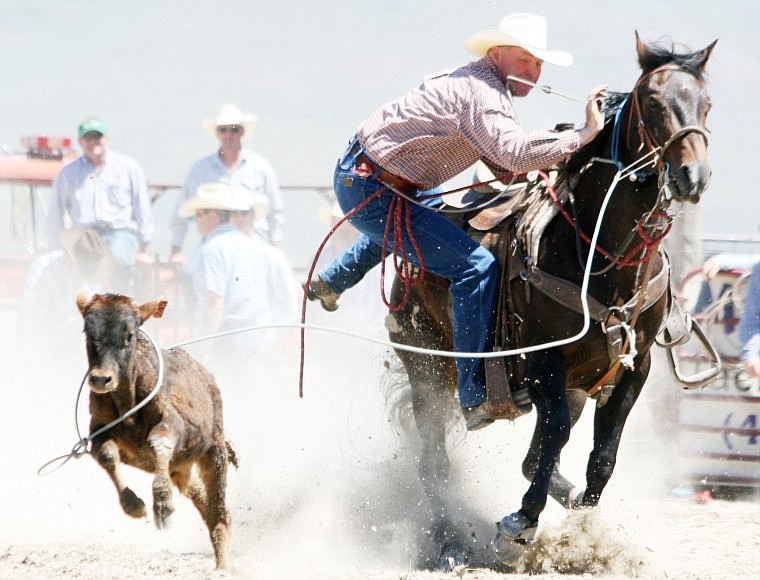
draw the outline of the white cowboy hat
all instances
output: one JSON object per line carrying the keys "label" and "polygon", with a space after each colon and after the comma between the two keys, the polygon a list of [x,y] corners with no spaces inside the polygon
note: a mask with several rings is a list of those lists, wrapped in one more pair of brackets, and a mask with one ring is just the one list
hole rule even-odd
{"label": "white cowboy hat", "polygon": [[207,209],[211,209],[231,211],[247,211],[251,209],[250,199],[244,199],[240,195],[233,193],[232,188],[228,184],[220,183],[206,183],[198,186],[196,195],[184,202],[177,212],[180,217],[189,217],[194,216],[197,210]]}
{"label": "white cowboy hat", "polygon": [[223,104],[215,118],[206,118],[203,122],[203,126],[206,131],[215,136],[217,127],[223,126],[238,125],[242,126],[244,130],[243,137],[250,137],[259,121],[255,115],[248,113],[244,113],[233,103]]}
{"label": "white cowboy hat", "polygon": [[479,32],[468,38],[465,44],[467,50],[478,57],[484,57],[491,47],[498,46],[516,46],[522,48],[541,60],[560,66],[570,66],[573,62],[573,58],[570,53],[560,50],[547,50],[547,28],[546,21],[542,16],[526,13],[507,15],[501,20],[498,30],[487,30]]}
{"label": "white cowboy hat", "polygon": [[268,215],[270,206],[268,198],[264,195],[257,192],[253,192],[246,188],[241,186],[232,186],[232,195],[235,202],[246,206],[246,210],[252,210],[256,219],[262,219]]}

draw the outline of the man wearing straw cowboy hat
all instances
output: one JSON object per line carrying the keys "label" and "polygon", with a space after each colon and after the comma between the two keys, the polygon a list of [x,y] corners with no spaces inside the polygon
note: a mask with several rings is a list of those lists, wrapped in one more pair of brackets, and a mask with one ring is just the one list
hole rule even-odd
{"label": "man wearing straw cowboy hat", "polygon": [[[328,311],[337,309],[339,296],[354,285],[382,259],[385,227],[392,198],[397,194],[413,201],[419,192],[437,187],[481,160],[499,177],[507,177],[509,172],[523,172],[550,167],[592,140],[604,125],[597,101],[605,95],[606,86],[597,86],[589,93],[585,111],[585,124],[577,130],[523,132],[512,99],[526,96],[538,81],[544,62],[569,67],[573,58],[568,52],[547,49],[547,29],[544,17],[528,14],[513,14],[502,19],[498,29],[479,32],[468,39],[465,47],[479,59],[457,69],[430,76],[404,96],[379,108],[360,126],[337,165],[334,178],[336,197],[345,214],[383,188],[382,192],[349,219],[362,234],[355,243],[304,285],[309,300],[319,300]],[[406,259],[450,281],[455,351],[463,352],[485,352],[491,349],[493,316],[498,282],[498,266],[493,255],[446,218],[417,203],[411,203],[409,224],[402,233]],[[483,358],[458,357],[457,364],[459,397],[468,430],[476,430],[493,422],[487,401]],[[413,233],[418,250],[413,249],[408,229]]]}
{"label": "man wearing straw cowboy hat", "polygon": [[[183,203],[178,212],[182,218],[195,218],[199,234],[203,239],[197,266],[193,273],[193,285],[197,301],[195,333],[204,335],[255,325],[290,322],[295,318],[295,294],[291,268],[281,250],[263,242],[260,238],[248,235],[237,227],[235,218],[237,214],[255,211],[265,218],[266,206],[259,203],[251,193],[243,188],[220,183],[210,183],[199,186],[197,195]],[[246,335],[240,346],[249,350],[259,341]],[[242,356],[243,351],[227,348],[230,353]]]}
{"label": "man wearing straw cowboy hat", "polygon": [[[236,105],[230,103],[222,106],[215,117],[206,119],[203,124],[205,130],[219,140],[219,149],[213,154],[197,161],[190,169],[177,203],[177,211],[183,203],[195,195],[199,185],[206,183],[224,183],[246,189],[252,193],[266,196],[269,208],[267,216],[257,220],[256,230],[263,239],[274,245],[279,245],[282,239],[282,225],[284,221],[284,210],[278,180],[270,162],[262,156],[242,147],[242,141],[252,135],[257,124],[257,119],[254,115],[242,112]],[[181,252],[189,221],[175,216],[172,237],[172,257],[181,261]]]}

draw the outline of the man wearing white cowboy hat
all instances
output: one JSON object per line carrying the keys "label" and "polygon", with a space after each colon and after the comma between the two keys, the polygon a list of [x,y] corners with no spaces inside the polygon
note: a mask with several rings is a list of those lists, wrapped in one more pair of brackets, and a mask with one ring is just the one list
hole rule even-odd
{"label": "man wearing white cowboy hat", "polygon": [[[194,291],[197,303],[194,330],[196,334],[209,334],[241,327],[275,323],[292,322],[295,316],[295,294],[291,268],[280,249],[267,244],[257,237],[245,235],[230,220],[236,213],[251,211],[255,201],[248,192],[222,183],[200,184],[196,196],[184,202],[179,210],[179,216],[186,218],[195,217],[198,230],[204,242],[198,251],[198,263],[192,274]],[[257,338],[246,335],[240,347],[250,350]],[[235,352],[242,356],[243,352]]]}
{"label": "man wearing white cowboy hat", "polygon": [[[539,78],[544,61],[567,67],[573,58],[565,51],[547,50],[546,22],[542,17],[530,14],[514,14],[503,18],[497,30],[481,31],[468,39],[465,47],[479,59],[462,67],[427,77],[420,85],[402,97],[383,106],[362,123],[336,167],[334,181],[337,200],[346,214],[384,187],[383,191],[349,220],[364,235],[304,286],[309,299],[319,300],[328,311],[337,309],[339,296],[354,285],[382,259],[384,238],[389,207],[395,194],[410,197],[443,184],[480,160],[487,164],[498,178],[508,177],[509,172],[523,172],[551,167],[593,139],[601,129],[604,121],[596,102],[605,94],[606,86],[593,88],[585,108],[585,124],[578,130],[523,132],[515,110],[513,98],[526,96]],[[449,280],[453,303],[454,347],[458,352],[486,352],[492,348],[492,329],[499,273],[495,258],[451,221],[419,204],[411,204],[409,226],[401,234],[409,261]],[[483,359],[461,357],[456,359],[459,397],[468,430],[476,430],[493,422],[487,401]],[[408,229],[413,232],[416,245],[412,246]],[[525,84],[508,77],[524,78]]]}
{"label": "man wearing white cowboy hat", "polygon": [[[206,131],[217,138],[219,142],[219,149],[213,154],[197,161],[191,168],[186,179],[177,204],[177,210],[186,201],[194,196],[199,185],[205,183],[223,183],[244,188],[252,193],[266,196],[269,208],[268,214],[255,222],[256,230],[262,238],[274,245],[280,245],[282,238],[282,225],[284,221],[284,209],[278,180],[271,164],[266,158],[243,147],[242,141],[253,134],[258,120],[254,115],[242,112],[235,104],[224,104],[215,117],[204,120],[203,126]],[[172,258],[177,261],[184,261],[181,252],[189,221],[178,217],[173,221],[172,246]]]}

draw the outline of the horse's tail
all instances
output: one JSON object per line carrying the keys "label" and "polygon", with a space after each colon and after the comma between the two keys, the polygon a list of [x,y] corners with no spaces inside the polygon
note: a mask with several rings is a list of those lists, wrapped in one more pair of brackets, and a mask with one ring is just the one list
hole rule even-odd
{"label": "horse's tail", "polygon": [[386,370],[380,378],[385,391],[385,405],[388,418],[394,427],[405,432],[411,431],[414,427],[414,420],[412,410],[412,392],[401,360],[396,355],[392,355],[385,362]]}
{"label": "horse's tail", "polygon": [[[380,379],[385,391],[385,403],[386,413],[391,425],[401,432],[408,433],[417,433],[417,428],[414,418],[412,403],[413,392],[402,360],[392,353],[384,365],[386,370]],[[448,432],[458,421],[458,413],[451,412],[447,414],[446,425]]]}

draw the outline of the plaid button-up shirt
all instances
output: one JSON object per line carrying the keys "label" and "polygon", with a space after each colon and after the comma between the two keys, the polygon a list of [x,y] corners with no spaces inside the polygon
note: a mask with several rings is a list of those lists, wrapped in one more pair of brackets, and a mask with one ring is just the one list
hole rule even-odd
{"label": "plaid button-up shirt", "polygon": [[504,176],[504,171],[521,172],[550,167],[568,156],[580,147],[579,134],[576,130],[523,132],[510,95],[491,59],[487,56],[457,69],[429,76],[417,87],[404,96],[381,107],[359,126],[357,136],[368,156],[388,171],[428,189],[441,185],[482,159],[499,176]]}

